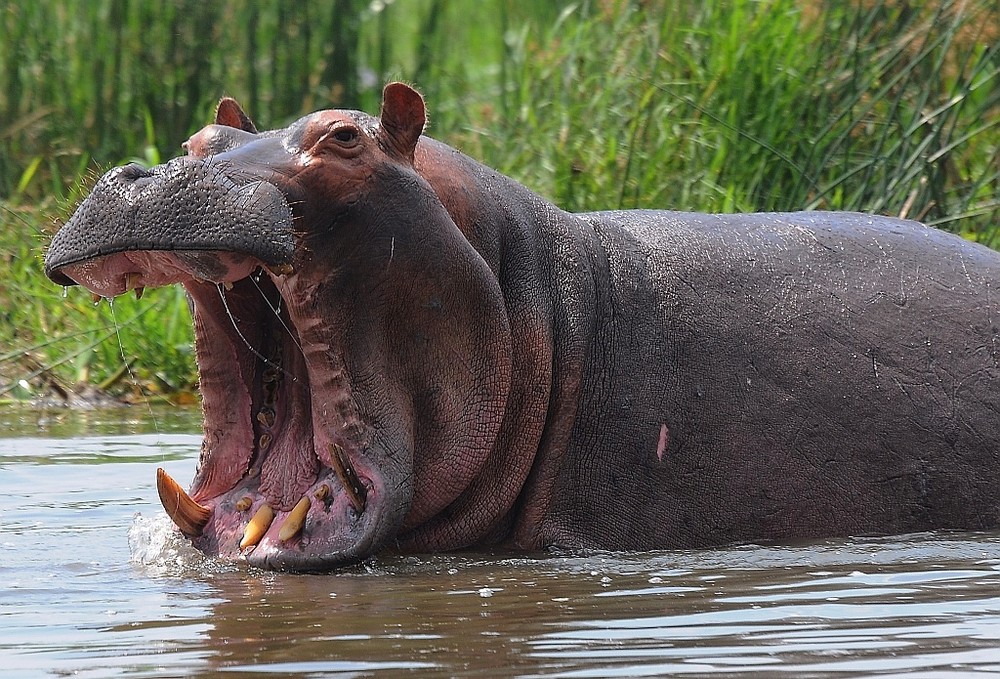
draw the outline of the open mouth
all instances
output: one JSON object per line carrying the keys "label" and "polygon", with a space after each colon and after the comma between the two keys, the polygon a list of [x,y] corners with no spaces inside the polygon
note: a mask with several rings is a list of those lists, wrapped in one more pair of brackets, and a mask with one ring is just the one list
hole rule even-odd
{"label": "open mouth", "polygon": [[294,310],[279,289],[287,284],[289,271],[271,271],[249,256],[223,252],[127,251],[61,267],[59,272],[106,297],[179,282],[190,294],[204,414],[204,437],[198,469],[189,495],[160,469],[156,483],[163,506],[179,529],[205,553],[269,568],[305,571],[322,570],[358,560],[373,552],[385,503],[383,478],[369,458],[359,425],[343,415],[343,404],[350,401],[350,389],[329,348],[296,327]]}

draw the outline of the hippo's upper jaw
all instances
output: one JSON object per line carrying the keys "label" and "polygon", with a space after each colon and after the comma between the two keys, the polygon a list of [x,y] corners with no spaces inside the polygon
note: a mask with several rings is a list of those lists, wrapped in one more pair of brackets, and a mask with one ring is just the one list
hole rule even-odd
{"label": "hippo's upper jaw", "polygon": [[[280,189],[260,177],[243,173],[228,162],[203,162],[186,156],[148,170],[134,164],[112,169],[96,185],[93,192],[54,239],[46,256],[46,273],[57,282],[68,285],[77,282],[108,298],[140,286],[156,287],[193,277],[216,282],[245,277],[254,266],[250,258],[273,267],[291,263],[293,244],[291,211]],[[101,261],[100,256],[125,252],[144,252],[136,257],[143,260],[147,253],[165,251],[173,253],[158,264],[151,262],[131,265],[119,258]],[[222,250],[218,257],[204,254]]]}
{"label": "hippo's upper jaw", "polygon": [[[502,314],[503,300],[484,263],[464,240],[452,238],[458,229],[412,168],[413,150],[424,124],[423,100],[403,85],[389,85],[381,121],[356,112],[326,111],[305,117],[288,128],[259,134],[232,99],[221,102],[216,121],[187,141],[188,155],[147,171],[132,165],[109,171],[54,239],[46,260],[46,275],[62,285],[78,283],[109,299],[131,289],[180,283],[191,296],[206,431],[199,466],[189,496],[162,472],[157,480],[161,501],[179,528],[203,551],[269,568],[314,571],[362,560],[454,501],[465,486],[427,489],[413,449],[440,465],[459,455],[474,477],[484,459],[467,441],[496,436],[509,368],[489,350],[472,373],[455,376],[456,386],[427,367],[462,348],[435,342],[442,327],[490,327],[493,312]],[[375,173],[387,174],[426,198],[415,201],[390,183],[385,194],[358,199]],[[455,431],[447,422],[482,417],[486,410],[492,423],[474,432]],[[477,281],[451,294],[455,260]],[[419,307],[408,324],[397,323],[399,308]],[[424,432],[412,414],[423,407],[430,410]],[[447,266],[434,264],[435,255],[456,249]],[[435,544],[432,530],[421,535],[422,544]],[[506,325],[495,329],[501,351]],[[470,401],[455,400],[457,393],[472,394]],[[412,390],[426,392],[418,406]],[[435,383],[424,387],[426,373]]]}

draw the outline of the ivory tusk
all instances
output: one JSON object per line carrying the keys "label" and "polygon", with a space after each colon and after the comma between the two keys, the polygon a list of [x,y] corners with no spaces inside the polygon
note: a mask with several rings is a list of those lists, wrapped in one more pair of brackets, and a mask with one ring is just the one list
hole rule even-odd
{"label": "ivory tusk", "polygon": [[212,510],[199,504],[190,497],[183,488],[166,473],[164,469],[157,468],[157,489],[160,500],[167,514],[182,532],[189,537],[198,537],[211,516]]}

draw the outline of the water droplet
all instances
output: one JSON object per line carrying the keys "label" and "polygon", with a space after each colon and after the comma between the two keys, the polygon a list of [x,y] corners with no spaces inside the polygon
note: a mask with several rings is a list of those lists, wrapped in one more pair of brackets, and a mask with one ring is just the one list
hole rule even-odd
{"label": "water droplet", "polygon": [[68,286],[63,286],[62,292],[62,296],[64,299],[67,298],[68,294]]}

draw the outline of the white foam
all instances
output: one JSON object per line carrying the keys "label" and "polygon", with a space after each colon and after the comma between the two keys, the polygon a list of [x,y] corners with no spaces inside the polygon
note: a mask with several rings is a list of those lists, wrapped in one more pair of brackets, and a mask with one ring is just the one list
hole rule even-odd
{"label": "white foam", "polygon": [[128,540],[130,552],[130,562],[135,566],[156,574],[179,573],[204,570],[207,559],[204,555],[193,548],[186,538],[179,533],[168,517],[162,514],[148,518],[137,512],[128,531]]}

